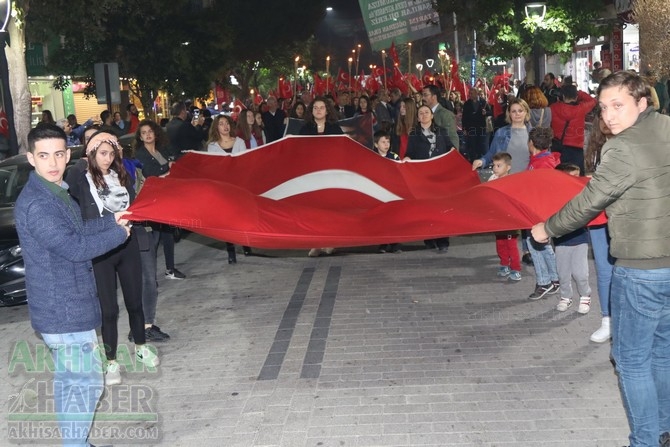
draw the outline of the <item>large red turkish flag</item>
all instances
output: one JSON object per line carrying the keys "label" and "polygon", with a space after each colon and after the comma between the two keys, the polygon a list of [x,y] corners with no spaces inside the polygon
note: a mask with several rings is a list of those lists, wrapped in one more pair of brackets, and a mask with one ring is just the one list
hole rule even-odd
{"label": "large red turkish flag", "polygon": [[468,162],[456,151],[430,160],[401,163],[384,158],[345,136],[289,136],[275,142],[234,156],[191,152],[174,164],[167,178],[149,178],[130,209],[134,220],[150,220],[175,225],[218,239],[250,246],[270,248],[298,248],[351,246],[422,240],[438,237],[528,228],[552,214],[583,188],[585,181],[554,170],[538,170],[512,175],[502,179],[482,184]]}

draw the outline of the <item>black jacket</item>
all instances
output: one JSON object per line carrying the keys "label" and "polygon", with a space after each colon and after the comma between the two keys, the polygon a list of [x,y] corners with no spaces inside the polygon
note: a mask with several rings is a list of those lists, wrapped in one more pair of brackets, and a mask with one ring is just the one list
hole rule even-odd
{"label": "black jacket", "polygon": [[299,133],[301,135],[340,135],[344,133],[340,125],[336,122],[327,122],[325,123],[324,132],[321,134],[318,133],[316,123],[312,122],[308,122],[304,124]]}
{"label": "black jacket", "polygon": [[[144,177],[161,176],[169,171],[169,163],[162,165],[152,156],[146,148],[142,145],[136,149],[135,157],[142,165],[142,173]],[[164,149],[159,149],[158,151],[167,161],[169,155],[168,151]]]}
{"label": "black jacket", "polygon": [[182,156],[182,151],[191,150],[202,150],[203,143],[207,136],[200,126],[193,126],[190,122],[186,122],[175,116],[167,125],[166,128],[167,135],[170,142],[170,148],[169,153],[175,160]]}
{"label": "black jacket", "polygon": [[412,129],[409,134],[407,151],[406,156],[413,160],[422,160],[432,158],[448,152],[455,146],[449,138],[446,129],[440,127],[433,124],[430,129],[436,136],[436,147],[433,153],[430,155],[430,143],[427,138],[423,133],[420,125]]}
{"label": "black jacket", "polygon": [[[469,99],[463,105],[462,125],[463,131],[465,135],[481,135],[482,133],[481,129],[486,129],[486,117],[492,115],[491,109],[485,101],[480,99],[476,101]],[[483,109],[485,112],[481,113]]]}
{"label": "black jacket", "polygon": [[286,116],[285,112],[280,109],[276,109],[274,116],[270,111],[262,113],[262,120],[264,124],[264,129],[266,137],[268,143],[274,141],[278,140],[283,137],[284,131],[284,120]]}
{"label": "black jacket", "polygon": [[[100,218],[100,212],[91,192],[90,185],[86,176],[88,165],[86,159],[81,159],[68,170],[65,180],[69,187],[69,193],[79,205],[82,217],[84,221],[96,219]],[[149,236],[142,226],[134,225],[131,230],[131,237],[136,238],[141,251],[149,250],[150,246]],[[135,200],[136,194],[131,180],[129,176],[125,186],[128,191],[130,203]],[[125,242],[121,247],[125,246],[129,242]]]}

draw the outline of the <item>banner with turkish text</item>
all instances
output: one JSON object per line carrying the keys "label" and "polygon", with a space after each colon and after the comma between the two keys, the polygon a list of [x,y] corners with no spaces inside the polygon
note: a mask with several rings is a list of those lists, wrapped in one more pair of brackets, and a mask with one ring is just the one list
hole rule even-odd
{"label": "banner with turkish text", "polygon": [[441,30],[438,11],[434,8],[432,0],[359,0],[362,15],[372,50],[379,51],[390,47],[392,43],[401,44],[414,41],[423,38],[439,34]]}

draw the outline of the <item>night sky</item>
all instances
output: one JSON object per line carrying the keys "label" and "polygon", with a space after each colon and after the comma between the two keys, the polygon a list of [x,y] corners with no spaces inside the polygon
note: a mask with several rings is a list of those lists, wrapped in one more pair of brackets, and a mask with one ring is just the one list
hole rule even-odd
{"label": "night sky", "polygon": [[317,39],[323,43],[331,57],[331,68],[335,73],[340,67],[346,70],[347,66],[347,60],[351,55],[351,51],[359,44],[363,45],[360,57],[360,68],[365,67],[365,72],[369,71],[368,65],[382,63],[379,53],[372,54],[360,9],[358,0],[328,0],[327,5],[334,9],[326,13],[323,21],[317,29],[316,34]]}

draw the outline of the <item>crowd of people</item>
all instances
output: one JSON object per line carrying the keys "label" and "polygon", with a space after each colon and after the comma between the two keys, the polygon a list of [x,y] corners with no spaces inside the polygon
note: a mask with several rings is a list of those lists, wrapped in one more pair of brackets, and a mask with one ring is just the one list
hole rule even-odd
{"label": "crowd of people", "polygon": [[[43,334],[56,359],[64,355],[50,334],[62,332],[83,334],[76,342],[95,343],[93,330],[102,322],[105,382],[108,386],[122,382],[116,358],[118,308],[115,278],[119,277],[138,361],[155,368],[160,362],[157,353],[144,344],[149,341],[165,341],[170,337],[154,324],[156,309],[156,249],[162,242],[167,278],[187,278],[174,265],[175,229],[165,224],[129,225],[123,216],[141,186],[142,178],[168,175],[172,164],[189,150],[223,154],[237,154],[282,138],[289,118],[302,119],[299,135],[342,135],[338,120],[370,114],[374,128],[374,152],[397,163],[429,159],[457,150],[477,169],[492,166],[492,182],[525,170],[555,169],[568,175],[593,177],[584,191],[544,224],[495,234],[495,247],[500,263],[495,276],[515,283],[522,279],[522,261],[534,268],[535,286],[528,300],[539,300],[553,294],[560,296],[553,308],[563,313],[576,304],[577,313],[586,314],[592,309],[588,254],[592,246],[602,322],[589,339],[597,344],[613,340],[613,352],[631,428],[631,445],[653,445],[647,442],[670,428],[670,269],[670,248],[664,238],[670,183],[665,180],[670,163],[664,151],[670,141],[670,119],[661,115],[669,108],[652,100],[653,83],[633,73],[621,72],[602,77],[597,99],[576,87],[568,76],[560,83],[548,72],[541,86],[519,84],[502,90],[493,105],[481,90],[472,87],[464,103],[457,92],[445,92],[431,84],[406,96],[397,88],[372,92],[347,92],[313,97],[307,92],[288,101],[271,97],[238,113],[236,120],[176,101],[164,129],[152,120],[139,120],[135,105],[128,106],[130,121],[122,121],[118,113],[102,112],[99,126],[89,120],[81,127],[74,118],[41,125],[31,132],[29,160],[37,169],[17,204],[17,224],[29,271],[55,268],[33,254],[36,249],[57,253],[61,249],[35,235],[30,223],[31,202],[62,195],[63,185],[67,185],[78,211],[73,214],[69,196],[40,210],[55,221],[75,220],[77,231],[53,228],[53,240],[77,239],[88,245],[83,255],[66,266],[74,276],[91,264],[87,291],[96,290],[101,312],[92,309],[58,328],[44,322],[41,314],[59,301],[47,293],[43,300],[31,299],[45,287],[43,278],[26,275],[34,328]],[[76,142],[85,146],[85,156],[63,178],[69,153],[66,148]],[[85,227],[93,221],[114,232],[93,242]],[[117,137],[134,133],[134,156],[124,156]],[[449,237],[423,241],[440,254],[448,251]],[[607,210],[610,225],[586,226],[601,210]],[[378,247],[380,253],[402,253],[400,245],[392,241]],[[228,263],[237,263],[235,245],[227,243]],[[308,256],[334,253],[332,248],[313,248]],[[69,370],[64,373],[68,381],[88,380]],[[245,255],[253,253],[250,247],[242,247]]]}

